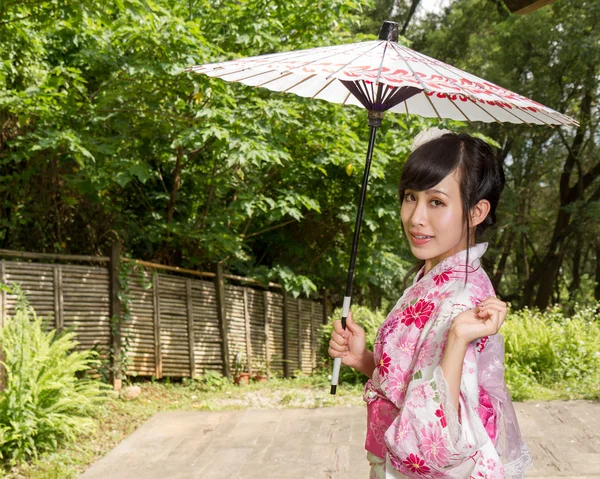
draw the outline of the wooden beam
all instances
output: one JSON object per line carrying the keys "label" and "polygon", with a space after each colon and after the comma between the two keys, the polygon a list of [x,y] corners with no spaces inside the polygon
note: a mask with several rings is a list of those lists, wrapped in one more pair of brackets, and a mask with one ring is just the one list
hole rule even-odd
{"label": "wooden beam", "polygon": [[36,259],[59,260],[74,261],[97,262],[102,262],[106,263],[110,261],[110,257],[106,256],[100,256],[98,257],[94,256],[72,255],[57,254],[35,253],[15,251],[13,250],[0,249],[0,256],[13,257],[28,259]]}
{"label": "wooden beam", "polygon": [[289,357],[289,342],[288,319],[288,307],[287,292],[284,291],[283,302],[283,356],[284,378],[290,378]]}
{"label": "wooden beam", "polygon": [[243,291],[244,315],[245,329],[246,351],[248,373],[252,376],[253,372],[252,363],[252,352],[251,333],[250,318],[248,308],[248,290],[244,286]]}
{"label": "wooden beam", "polygon": [[219,328],[222,344],[221,350],[223,366],[223,372],[226,377],[231,378],[230,358],[229,349],[228,332],[225,297],[225,289],[222,265],[219,262],[216,267],[215,282],[215,288],[217,300],[217,309],[219,324]]}
{"label": "wooden beam", "polygon": [[193,307],[192,300],[192,286],[191,279],[186,279],[187,301],[188,329],[189,351],[190,371],[190,375],[192,379],[196,377],[195,354],[194,327]]}
{"label": "wooden beam", "polygon": [[267,290],[263,292],[264,312],[264,327],[265,349],[265,364],[267,372],[271,371],[270,370],[270,363],[271,361],[269,344],[270,342],[270,294]]}
{"label": "wooden beam", "polygon": [[[111,246],[109,272],[110,284],[110,305],[111,327],[111,341],[113,350],[112,365],[112,382],[114,390],[120,390],[122,386],[121,367],[121,304],[119,296],[120,288],[119,280],[120,262],[120,243],[116,242]],[[56,322],[57,329],[59,325],[59,319],[57,316]]]}
{"label": "wooden beam", "polygon": [[154,337],[155,372],[156,379],[162,378],[162,351],[160,339],[161,335],[160,314],[159,284],[158,273],[154,271],[153,278],[153,315]]}
{"label": "wooden beam", "polygon": [[554,2],[556,0],[503,0],[506,5],[511,12],[517,14],[528,14]]}

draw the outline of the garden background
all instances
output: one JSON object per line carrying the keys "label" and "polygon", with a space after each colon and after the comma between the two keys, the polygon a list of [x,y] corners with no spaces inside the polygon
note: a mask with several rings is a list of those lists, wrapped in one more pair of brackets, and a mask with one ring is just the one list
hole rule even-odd
{"label": "garden background", "polygon": [[[508,179],[498,213],[498,225],[483,239],[491,245],[482,260],[500,298],[510,302],[512,310],[506,329],[509,385],[515,398],[599,398],[600,200],[599,115],[600,3],[560,0],[527,16],[511,15],[501,0],[455,0],[439,11],[424,13],[418,0],[333,0],[328,2],[247,0],[186,0],[46,1],[4,0],[0,8],[0,249],[45,253],[103,256],[116,241],[126,257],[199,271],[214,271],[217,263],[229,274],[277,282],[291,295],[321,299],[326,293],[330,306],[340,305],[368,131],[363,111],[222,82],[183,71],[191,65],[251,55],[373,39],[384,18],[400,22],[402,42],[426,54],[452,64],[578,119],[579,129],[443,122],[442,126],[483,135],[496,147]],[[387,114],[375,152],[352,298],[371,333],[401,293],[404,275],[414,264],[399,221],[398,181],[414,135],[438,121]],[[191,395],[243,394],[217,375],[207,375],[180,387],[157,382],[148,386],[161,400],[143,407],[114,403],[68,414],[96,417],[88,426],[123,423],[113,442],[158,408],[175,406],[162,395],[184,395],[186,408],[195,403]],[[58,462],[80,465],[103,452],[92,447],[79,455],[61,444],[72,435],[59,431],[54,440],[41,441],[43,454],[62,454]],[[9,465],[22,460],[35,465],[35,426],[1,450]],[[11,435],[11,401],[11,388],[10,373],[0,409],[2,431]],[[36,419],[26,405],[35,395],[18,403],[23,425]],[[55,471],[57,460],[45,455],[33,469]],[[301,380],[323,388],[327,373]],[[200,407],[230,407],[206,398]],[[89,428],[89,444],[99,442]],[[318,405],[336,400],[319,396]],[[23,474],[30,466],[20,465],[15,473]]]}

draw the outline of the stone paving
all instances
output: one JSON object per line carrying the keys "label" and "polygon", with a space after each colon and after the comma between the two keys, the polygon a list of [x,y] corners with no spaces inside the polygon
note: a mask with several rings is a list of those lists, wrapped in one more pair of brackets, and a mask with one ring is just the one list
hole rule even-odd
{"label": "stone paving", "polygon": [[[155,415],[102,459],[89,468],[79,479],[164,479],[222,479],[227,478],[254,479],[274,478],[299,479],[368,478],[368,467],[363,446],[365,433],[366,410],[362,408],[325,408],[319,409],[223,411],[219,412],[168,412]],[[600,402],[578,401],[528,402],[515,404],[522,432],[531,451],[534,463],[527,473],[528,478],[560,479],[600,478]]]}

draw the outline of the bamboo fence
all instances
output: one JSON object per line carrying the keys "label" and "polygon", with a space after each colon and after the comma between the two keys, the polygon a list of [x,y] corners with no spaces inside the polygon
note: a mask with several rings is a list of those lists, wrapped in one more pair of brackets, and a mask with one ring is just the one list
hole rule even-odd
{"label": "bamboo fence", "polygon": [[[106,353],[112,346],[116,360],[122,360],[126,355],[128,375],[164,377],[194,377],[209,370],[218,371],[230,377],[236,354],[243,353],[250,374],[266,369],[272,373],[289,376],[295,371],[311,373],[317,365],[317,353],[321,327],[326,320],[326,300],[294,299],[284,293],[271,291],[282,286],[273,283],[261,288],[256,280],[224,274],[220,266],[213,272],[200,272],[122,258],[117,244],[109,257],[54,255],[0,250],[0,256],[20,259],[0,261],[0,281],[5,284],[20,283],[36,313],[45,318],[47,327],[59,330],[71,329],[76,332],[80,349],[95,348]],[[0,300],[0,318],[14,314],[16,296],[3,291]],[[121,261],[133,262],[143,267],[129,268],[126,291],[122,291],[118,277]],[[69,261],[97,263],[89,265],[62,264]],[[115,386],[120,383],[120,377],[114,377]],[[230,283],[227,279],[245,284],[241,285]],[[161,273],[159,269],[174,273]]]}

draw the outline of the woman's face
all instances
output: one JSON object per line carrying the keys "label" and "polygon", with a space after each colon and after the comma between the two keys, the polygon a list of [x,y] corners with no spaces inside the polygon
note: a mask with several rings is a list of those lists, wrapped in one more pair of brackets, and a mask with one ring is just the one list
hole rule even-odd
{"label": "woman's face", "polygon": [[409,189],[405,190],[401,206],[401,217],[405,233],[409,241],[412,253],[419,259],[426,261],[426,272],[442,260],[459,252],[466,248],[466,225],[463,219],[463,210],[456,170],[447,176],[430,190],[418,191]]}

